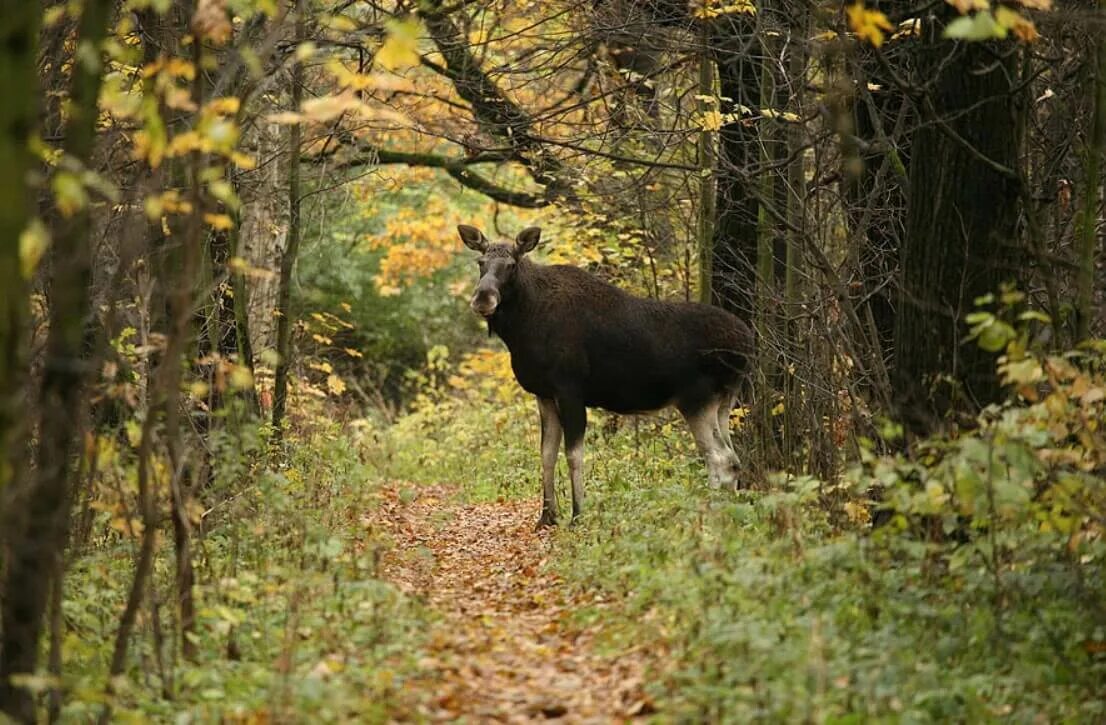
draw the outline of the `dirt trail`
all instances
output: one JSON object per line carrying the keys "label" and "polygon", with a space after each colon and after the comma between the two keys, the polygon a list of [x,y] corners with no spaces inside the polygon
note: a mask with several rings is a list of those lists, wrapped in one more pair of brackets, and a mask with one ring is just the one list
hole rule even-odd
{"label": "dirt trail", "polygon": [[[413,486],[417,499],[405,504],[395,487],[385,491],[378,524],[389,532],[395,544],[382,558],[382,575],[407,593],[419,597],[443,616],[430,635],[431,655],[419,663],[424,672],[418,689],[433,693],[418,715],[438,721],[525,722],[555,718],[564,723],[625,721],[651,712],[651,705],[641,689],[645,660],[642,650],[613,659],[595,653],[594,630],[575,629],[571,623],[572,603],[565,600],[565,587],[542,567],[551,543],[551,534],[532,530],[538,514],[535,502],[459,503],[456,488]],[[590,606],[610,606],[601,602],[589,601]]]}

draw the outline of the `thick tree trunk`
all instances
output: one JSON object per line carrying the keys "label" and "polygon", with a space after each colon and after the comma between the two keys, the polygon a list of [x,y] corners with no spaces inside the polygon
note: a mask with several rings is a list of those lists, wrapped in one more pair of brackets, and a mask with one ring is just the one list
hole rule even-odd
{"label": "thick tree trunk", "polygon": [[[758,242],[758,197],[755,181],[747,174],[759,161],[756,128],[742,123],[731,123],[724,126],[720,133],[716,202],[717,218],[714,227],[714,253],[712,272],[714,303],[749,321],[753,316]],[[712,49],[716,54],[720,95],[731,100],[726,112],[737,106],[759,108],[760,94],[758,44],[749,21],[738,16],[719,19],[712,32]]]}
{"label": "thick tree trunk", "polygon": [[0,182],[0,572],[4,571],[5,500],[21,482],[25,456],[23,386],[26,374],[26,326],[28,315],[28,292],[20,255],[20,240],[30,220],[31,200],[25,181],[33,163],[29,142],[36,121],[38,106],[36,48],[41,10],[36,4],[15,0],[4,0],[0,5],[0,15],[5,19],[0,31],[0,96],[10,100],[0,108]]}
{"label": "thick tree trunk", "polygon": [[[41,419],[36,478],[26,498],[26,510],[16,517],[10,536],[11,559],[4,586],[3,627],[0,666],[0,709],[18,721],[34,721],[33,701],[29,690],[11,685],[11,675],[35,672],[38,659],[38,645],[53,577],[64,549],[72,490],[72,459],[79,437],[80,410],[88,364],[83,358],[85,331],[90,311],[89,285],[91,270],[89,211],[87,205],[62,221],[54,239],[50,321],[40,400]],[[77,44],[95,49],[91,55],[81,56],[73,68],[68,120],[63,148],[66,155],[80,164],[88,163],[96,138],[97,103],[103,70],[98,53],[114,3],[109,0],[85,0]],[[23,40],[32,47],[32,38]]]}
{"label": "thick tree trunk", "polygon": [[896,314],[894,385],[898,411],[915,430],[930,429],[952,409],[971,411],[999,397],[994,356],[971,342],[963,342],[967,329],[963,318],[973,310],[973,301],[1015,276],[1019,188],[1014,170],[1018,162],[1014,56],[1007,44],[954,43],[937,39],[941,28],[931,26],[918,54],[920,77],[937,75],[931,96],[923,99],[923,123],[912,139],[910,174],[910,205],[901,257],[901,281]]}
{"label": "thick tree trunk", "polygon": [[284,185],[287,173],[281,146],[282,127],[260,121],[251,129],[247,129],[248,137],[247,146],[253,147],[256,157],[267,162],[244,176],[241,190],[242,206],[239,243],[239,253],[251,267],[269,273],[252,278],[247,295],[242,296],[240,303],[246,307],[250,347],[257,360],[266,360],[276,346],[276,328],[274,315],[279,294],[279,261],[287,244],[287,201],[271,191]]}

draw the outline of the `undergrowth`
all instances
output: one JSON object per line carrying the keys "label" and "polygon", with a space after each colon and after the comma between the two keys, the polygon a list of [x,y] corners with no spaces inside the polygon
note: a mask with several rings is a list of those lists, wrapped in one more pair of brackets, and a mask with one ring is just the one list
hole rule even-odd
{"label": "undergrowth", "polygon": [[[976,431],[917,443],[901,456],[869,454],[840,480],[825,483],[809,476],[777,474],[759,492],[711,492],[684,427],[665,416],[627,421],[591,414],[587,450],[587,506],[580,525],[558,532],[553,567],[571,587],[596,593],[622,606],[576,612],[582,625],[600,623],[612,653],[645,647],[663,664],[650,687],[661,721],[929,722],[934,721],[1088,722],[1106,719],[1102,683],[1106,674],[1106,584],[1102,576],[1103,463],[1101,359],[1074,356],[1034,359],[1023,350],[1003,358],[1001,373],[1022,391],[1006,405],[986,411]],[[456,481],[475,497],[539,495],[538,428],[532,402],[514,387],[504,353],[472,354],[453,369],[443,355],[424,383],[422,403],[376,441],[383,473],[415,481]],[[565,509],[563,462],[558,473],[558,492]],[[888,524],[874,528],[869,522],[878,511]]]}
{"label": "undergrowth", "polygon": [[376,576],[380,550],[387,545],[368,523],[377,490],[356,446],[337,426],[316,423],[311,432],[289,440],[290,459],[284,465],[251,471],[248,484],[212,504],[203,517],[205,531],[197,546],[197,655],[192,662],[175,657],[180,643],[165,641],[175,609],[168,599],[174,591],[172,549],[165,545],[155,567],[155,585],[150,593],[162,622],[143,613],[131,649],[133,666],[113,683],[114,694],[108,699],[104,689],[112,642],[133,566],[134,546],[114,535],[90,540],[67,576],[63,615],[69,632],[64,646],[67,698],[63,718],[75,721],[93,721],[110,699],[114,721],[253,722],[287,719],[294,713],[311,713],[312,722],[382,721],[402,707],[398,696],[412,667],[429,613]]}

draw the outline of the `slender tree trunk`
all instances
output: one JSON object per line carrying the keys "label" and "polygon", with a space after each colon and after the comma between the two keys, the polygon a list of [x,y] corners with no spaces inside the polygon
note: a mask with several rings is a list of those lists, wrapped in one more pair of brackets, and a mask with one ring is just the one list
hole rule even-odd
{"label": "slender tree trunk", "polygon": [[[257,393],[254,354],[251,340],[248,308],[249,304],[250,286],[246,275],[240,271],[230,270],[228,283],[234,321],[234,344],[238,358],[238,363],[247,367],[254,382],[247,392],[247,405],[253,415],[260,416],[261,412],[259,398]],[[240,258],[241,230],[241,218],[240,213],[234,212],[234,224],[230,241],[230,258]]]}
{"label": "slender tree trunk", "polygon": [[[1077,278],[1077,323],[1076,336],[1078,340],[1085,340],[1091,336],[1094,311],[1094,291],[1095,261],[1101,180],[1100,173],[1101,158],[1106,148],[1106,36],[1100,32],[1095,48],[1096,62],[1092,77],[1093,119],[1085,163],[1084,206],[1081,223],[1079,245],[1079,270]],[[1099,0],[1100,12],[1106,13],[1106,0]]]}
{"label": "slender tree trunk", "polygon": [[[717,132],[704,126],[699,133],[698,144],[699,188],[699,204],[697,218],[697,238],[699,273],[699,301],[709,305],[713,301],[712,286],[714,239],[714,226],[716,210],[716,178]],[[703,38],[704,48],[700,59],[698,92],[700,97],[699,108],[701,114],[719,111],[715,82],[715,63],[706,46],[709,42],[709,37],[704,31]]]}
{"label": "slender tree trunk", "polygon": [[[84,384],[89,363],[83,359],[84,335],[90,311],[90,215],[87,205],[61,221],[54,240],[50,321],[40,399],[41,420],[36,479],[26,499],[26,508],[12,529],[10,565],[6,574],[0,670],[0,708],[14,719],[29,722],[34,720],[34,704],[29,690],[11,685],[11,675],[36,671],[38,647],[52,581],[64,549],[72,489],[72,458],[76,448]],[[78,46],[90,49],[88,53],[78,52],[72,76],[68,119],[63,147],[66,156],[81,164],[88,164],[96,138],[97,103],[103,70],[99,51],[114,3],[110,0],[85,0],[79,27]]]}
{"label": "slender tree trunk", "polygon": [[[290,129],[289,152],[289,227],[287,245],[281,261],[278,306],[277,354],[278,360],[275,374],[272,424],[278,440],[282,437],[282,427],[286,406],[288,375],[290,366],[291,318],[290,300],[291,294],[291,281],[301,236],[301,200],[300,167],[301,125],[293,124]],[[293,65],[291,99],[293,108],[298,110],[302,99],[303,65],[298,61]],[[297,4],[295,34],[297,42],[302,42],[305,36],[304,1],[299,0]]]}
{"label": "slender tree trunk", "polygon": [[[901,258],[901,282],[896,313],[894,387],[900,414],[917,432],[931,428],[951,410],[971,411],[999,397],[994,356],[971,342],[962,342],[967,330],[964,319],[973,309],[975,298],[995,291],[1000,282],[1014,278],[1018,262],[1011,253],[1016,247],[1020,197],[1015,169],[1018,162],[1014,57],[1009,43],[954,43],[939,39],[940,27],[930,26],[917,56],[922,77],[935,76],[933,94],[920,100],[926,122],[914,135],[911,148],[909,212]],[[958,56],[948,62],[949,52]]]}
{"label": "slender tree trunk", "polygon": [[[181,635],[181,653],[187,659],[194,659],[197,653],[193,638],[195,626],[194,588],[195,578],[192,560],[192,535],[191,506],[198,480],[197,450],[188,450],[184,439],[190,433],[181,427],[180,381],[184,373],[182,358],[194,349],[194,309],[197,280],[202,262],[205,230],[203,215],[207,210],[201,177],[204,167],[204,156],[195,150],[188,158],[188,195],[193,209],[186,218],[182,236],[180,272],[173,281],[170,298],[171,328],[165,363],[169,367],[164,388],[167,444],[172,469],[170,475],[171,508],[175,550],[178,606]],[[197,69],[192,91],[194,106],[202,108],[204,101],[203,56],[203,43],[193,43],[193,63]]]}

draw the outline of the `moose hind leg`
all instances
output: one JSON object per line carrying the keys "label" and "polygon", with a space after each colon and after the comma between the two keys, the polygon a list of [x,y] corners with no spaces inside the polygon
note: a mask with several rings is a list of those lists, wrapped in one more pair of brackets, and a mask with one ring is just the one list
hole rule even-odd
{"label": "moose hind leg", "polygon": [[554,483],[557,458],[562,438],[562,428],[556,404],[553,400],[537,398],[541,423],[541,452],[542,474],[542,512],[537,526],[552,526],[556,524],[558,514]]}
{"label": "moose hind leg", "polygon": [[708,469],[709,483],[712,488],[718,488],[724,485],[733,486],[736,482],[736,454],[725,444],[719,423],[719,409],[721,401],[715,398],[693,410],[681,410]]}
{"label": "moose hind leg", "polygon": [[583,471],[584,455],[584,440],[586,428],[586,409],[582,401],[574,398],[560,397],[556,400],[564,432],[565,448],[572,488],[572,521],[576,520],[582,511],[584,500]]}
{"label": "moose hind leg", "polygon": [[731,414],[737,399],[736,393],[726,393],[722,396],[718,410],[717,415],[720,438],[726,448],[735,451],[731,436]]}

